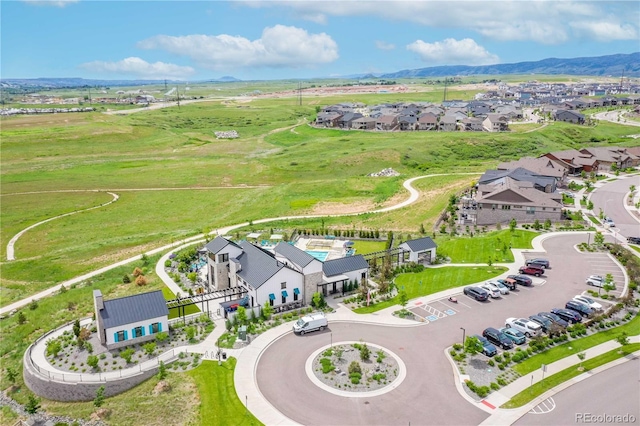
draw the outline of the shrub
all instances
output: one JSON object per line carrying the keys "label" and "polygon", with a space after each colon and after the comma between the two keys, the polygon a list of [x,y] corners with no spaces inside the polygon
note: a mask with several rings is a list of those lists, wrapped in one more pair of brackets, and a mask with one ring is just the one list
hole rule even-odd
{"label": "shrub", "polygon": [[135,284],[138,286],[144,286],[148,284],[147,279],[143,276],[145,275],[139,275],[135,280]]}
{"label": "shrub", "polygon": [[490,385],[490,388],[493,390],[498,390],[500,387],[500,385],[494,382],[493,381]]}
{"label": "shrub", "polygon": [[320,361],[322,368],[322,372],[325,374],[335,370],[335,366],[334,366],[329,358],[321,358]]}
{"label": "shrub", "polygon": [[463,347],[462,344],[457,343],[453,345],[453,349],[456,351],[458,351],[462,350]]}
{"label": "shrub", "polygon": [[495,364],[496,363],[492,360],[489,360],[488,363],[489,366],[494,366]]}
{"label": "shrub", "polygon": [[362,372],[360,364],[356,361],[352,361],[348,368],[348,371],[350,375],[354,373],[358,373],[361,374]]}
{"label": "shrub", "polygon": [[99,363],[99,359],[98,357],[94,355],[90,355],[87,359],[87,365],[88,365],[93,368],[97,368]]}
{"label": "shrub", "polygon": [[123,279],[122,277],[122,282],[126,284],[131,283],[131,279],[128,274],[124,274]]}

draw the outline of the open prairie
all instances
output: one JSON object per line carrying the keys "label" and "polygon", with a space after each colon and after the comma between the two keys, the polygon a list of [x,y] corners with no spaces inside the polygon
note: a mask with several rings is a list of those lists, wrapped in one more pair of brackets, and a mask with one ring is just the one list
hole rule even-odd
{"label": "open prairie", "polygon": [[[0,253],[3,259],[0,275],[3,288],[2,306],[54,284],[164,244],[230,224],[286,215],[357,213],[393,204],[408,196],[401,185],[409,177],[439,173],[450,175],[415,182],[423,195],[415,206],[381,214],[368,214],[346,218],[327,218],[325,224],[338,227],[380,229],[416,233],[421,223],[432,227],[449,194],[468,186],[478,176],[455,173],[479,173],[501,161],[546,151],[595,144],[632,145],[629,127],[603,122],[592,128],[556,122],[528,133],[383,133],[316,129],[308,125],[314,118],[318,107],[336,102],[355,101],[372,104],[389,100],[436,100],[436,92],[405,94],[356,94],[304,98],[301,106],[295,98],[233,98],[202,102],[122,116],[95,113],[22,116],[2,119],[2,160],[0,200]],[[42,220],[104,204],[112,198],[106,190],[120,196],[116,203],[52,220],[27,231],[15,243],[15,261],[7,261],[7,243],[19,231]],[[390,167],[398,171],[401,177],[373,178],[366,175]],[[238,139],[216,139],[214,131],[237,130]],[[472,92],[462,91],[460,97],[470,98]],[[289,220],[288,227],[299,225]],[[300,219],[300,227],[309,221]]]}

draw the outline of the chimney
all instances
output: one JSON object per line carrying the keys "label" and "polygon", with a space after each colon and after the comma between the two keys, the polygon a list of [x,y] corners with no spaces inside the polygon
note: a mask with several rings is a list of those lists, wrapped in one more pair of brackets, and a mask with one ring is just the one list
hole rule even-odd
{"label": "chimney", "polygon": [[103,298],[102,294],[100,290],[94,290],[93,293],[94,298],[94,302],[96,309],[96,315],[100,310],[104,309],[104,305]]}

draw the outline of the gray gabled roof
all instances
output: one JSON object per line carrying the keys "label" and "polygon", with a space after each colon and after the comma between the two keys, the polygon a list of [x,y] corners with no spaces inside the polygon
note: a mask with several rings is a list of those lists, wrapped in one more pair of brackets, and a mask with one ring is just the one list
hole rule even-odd
{"label": "gray gabled roof", "polygon": [[326,261],[323,264],[323,274],[328,277],[367,268],[369,267],[367,262],[362,255],[357,255]]}
{"label": "gray gabled roof", "polygon": [[438,247],[431,237],[424,237],[422,238],[406,241],[405,244],[409,247],[412,252],[419,252],[436,248]]}
{"label": "gray gabled roof", "polygon": [[239,247],[244,251],[237,259],[243,268],[236,274],[255,289],[259,288],[273,276],[282,269],[287,266],[276,259],[274,255],[246,241],[242,241]]}
{"label": "gray gabled roof", "polygon": [[206,244],[205,247],[208,251],[214,254],[218,253],[220,251],[225,247],[230,244],[238,247],[238,245],[220,236],[216,236],[213,240]]}
{"label": "gray gabled roof", "polygon": [[303,268],[305,267],[313,261],[318,259],[306,252],[288,243],[280,242],[275,246],[274,250],[276,253],[282,255],[293,263]]}
{"label": "gray gabled roof", "polygon": [[154,318],[165,316],[169,314],[165,298],[161,290],[149,292],[110,300],[104,300],[104,309],[99,311],[101,317],[105,328],[110,328],[122,326]]}

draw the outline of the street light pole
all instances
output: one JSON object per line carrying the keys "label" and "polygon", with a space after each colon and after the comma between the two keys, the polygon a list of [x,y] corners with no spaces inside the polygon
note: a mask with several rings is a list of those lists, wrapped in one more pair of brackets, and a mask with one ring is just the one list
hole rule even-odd
{"label": "street light pole", "polygon": [[461,327],[460,328],[463,332],[463,342],[462,340],[463,346],[463,352],[465,349],[465,344],[466,332],[465,328]]}

